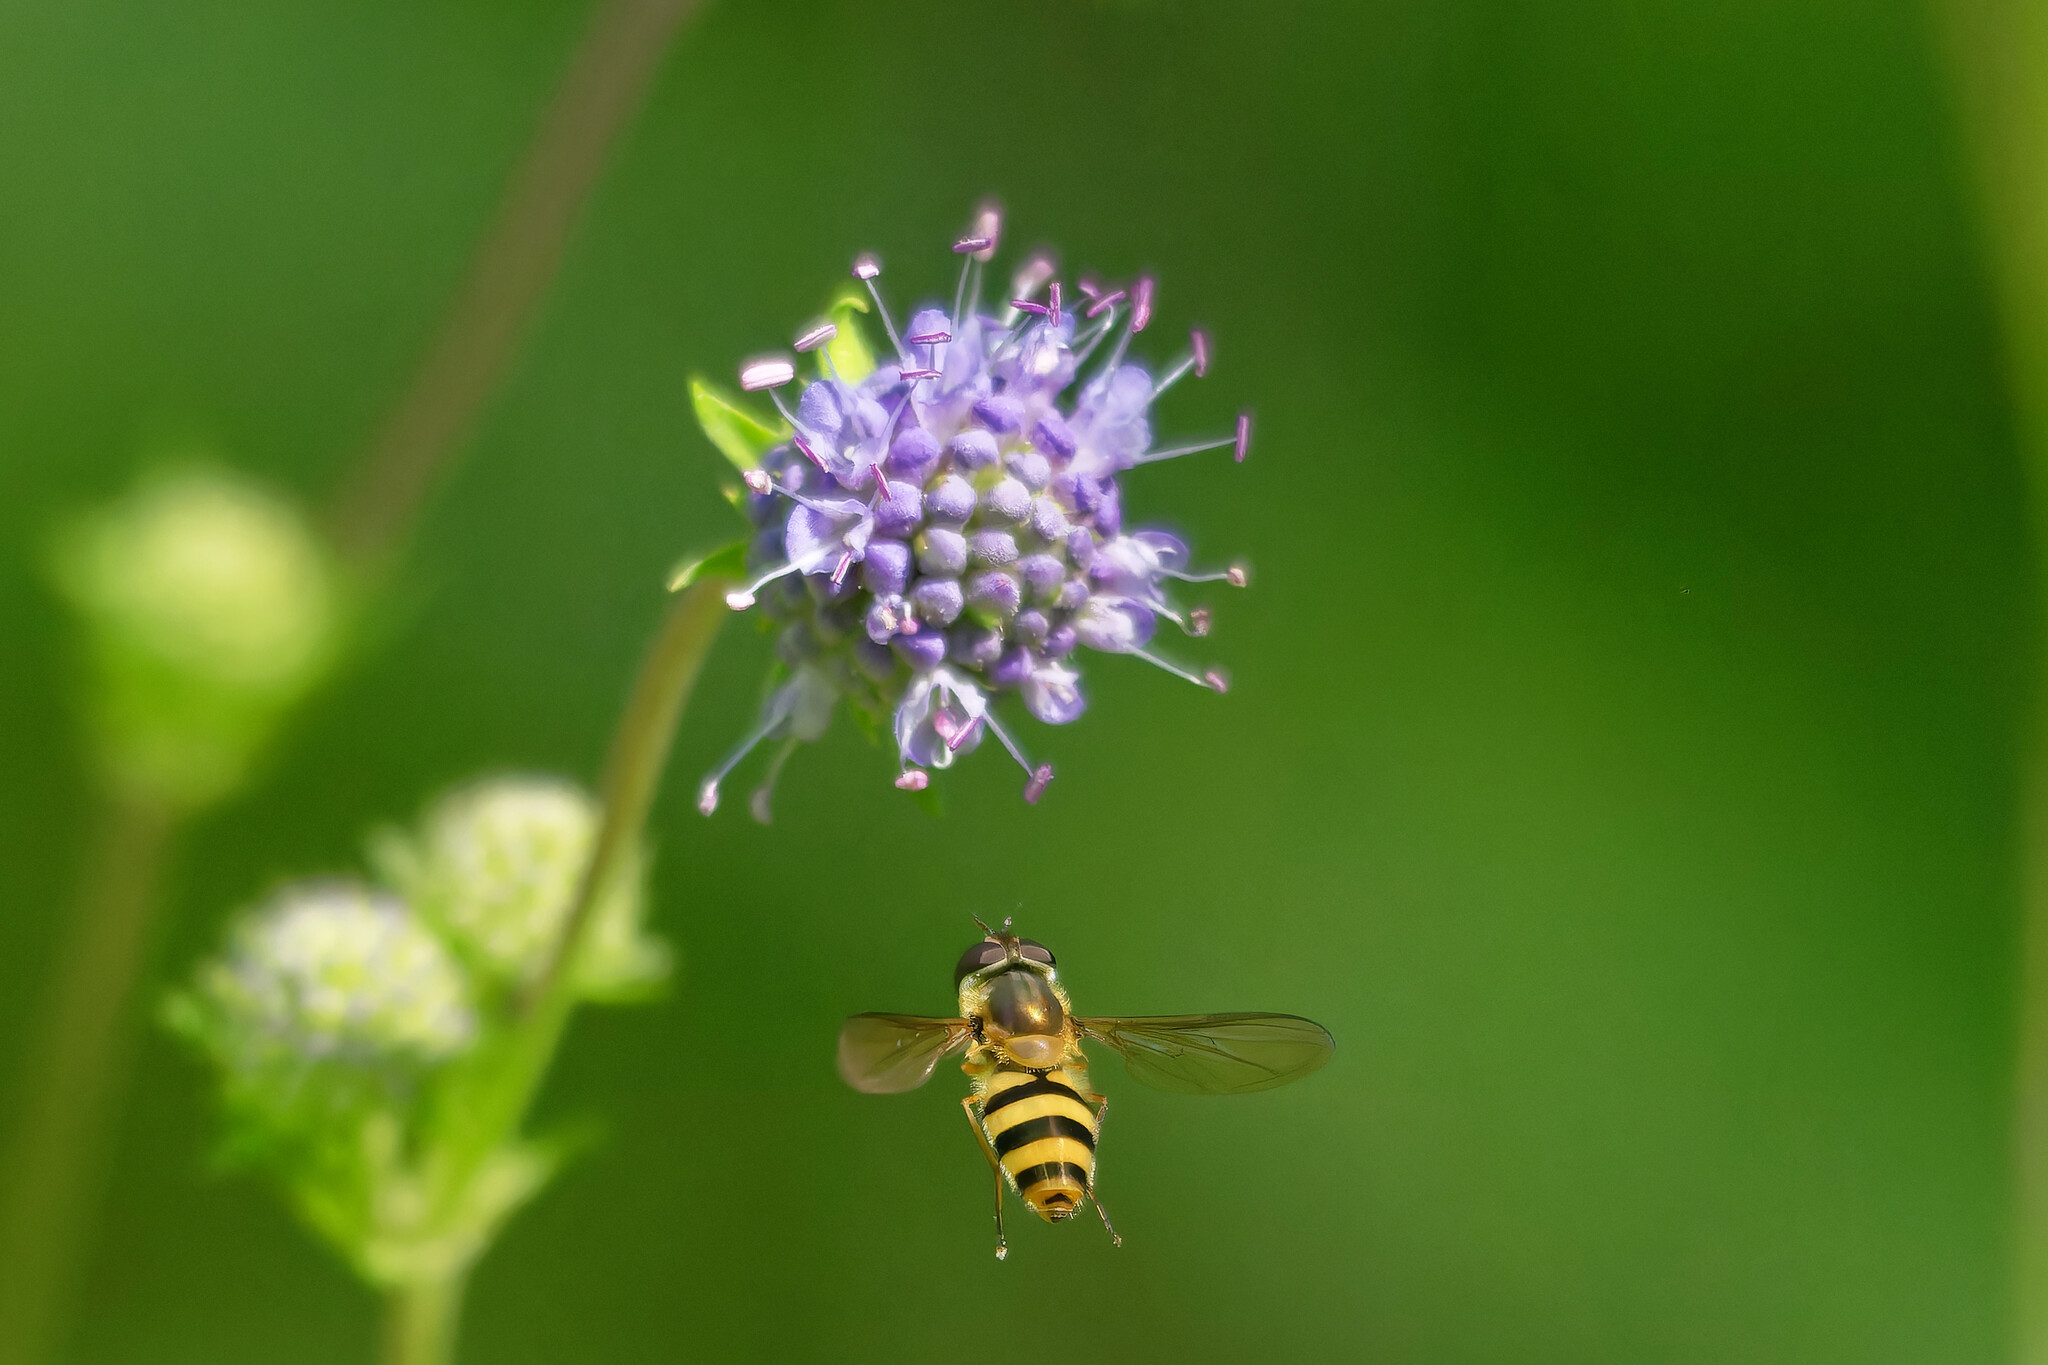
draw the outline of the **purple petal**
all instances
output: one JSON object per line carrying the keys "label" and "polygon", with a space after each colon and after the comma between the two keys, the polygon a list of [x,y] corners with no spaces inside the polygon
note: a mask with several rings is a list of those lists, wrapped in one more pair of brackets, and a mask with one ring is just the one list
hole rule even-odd
{"label": "purple petal", "polygon": [[891,445],[887,465],[888,472],[898,477],[920,484],[934,471],[940,458],[940,448],[937,439],[921,427],[911,427],[898,433]]}
{"label": "purple petal", "polygon": [[875,539],[867,547],[861,570],[862,582],[869,590],[879,596],[903,593],[908,583],[912,558],[910,546],[899,539]]}
{"label": "purple petal", "polygon": [[1054,556],[1047,554],[1034,554],[1019,561],[1018,569],[1035,598],[1048,598],[1056,594],[1066,577],[1067,570],[1063,562]]}
{"label": "purple petal", "polygon": [[974,404],[973,413],[989,430],[1001,434],[1014,433],[1022,427],[1025,413],[1022,405],[1014,399],[1002,396],[991,396]]}
{"label": "purple petal", "polygon": [[914,483],[889,480],[886,485],[887,495],[880,498],[873,511],[875,529],[879,534],[908,537],[915,534],[921,522],[923,509],[923,495]]}
{"label": "purple petal", "polygon": [[1028,651],[1021,647],[1011,647],[986,671],[990,684],[997,687],[1015,688],[1024,682],[1032,667],[1032,660]]}
{"label": "purple petal", "polygon": [[1149,609],[1124,599],[1093,598],[1076,613],[1073,623],[1080,643],[1101,652],[1126,653],[1142,648],[1152,637],[1156,628],[1156,617]]}
{"label": "purple petal", "polygon": [[1078,688],[1079,675],[1062,663],[1042,660],[1030,672],[1021,685],[1020,691],[1026,706],[1033,716],[1046,724],[1065,724],[1077,719],[1085,710],[1086,703]]}
{"label": "purple petal", "polygon": [[969,481],[957,475],[952,475],[943,480],[926,498],[926,510],[931,518],[942,521],[964,522],[972,515],[976,502],[975,490]]}
{"label": "purple petal", "polygon": [[921,620],[941,626],[950,625],[960,614],[964,607],[964,594],[958,581],[950,578],[928,578],[919,582],[909,597]]}
{"label": "purple petal", "polygon": [[896,635],[890,645],[904,661],[915,669],[930,669],[943,662],[947,651],[947,642],[943,631],[927,628],[914,635]]}
{"label": "purple petal", "polygon": [[968,535],[968,549],[972,561],[991,568],[1006,567],[1016,562],[1019,553],[1015,538],[1010,532],[996,530],[981,530]]}
{"label": "purple petal", "polygon": [[998,455],[997,441],[987,430],[969,429],[955,436],[946,448],[955,464],[966,470],[973,471],[994,463]]}
{"label": "purple petal", "polygon": [[968,559],[968,547],[966,537],[960,532],[942,527],[929,527],[916,539],[919,568],[926,573],[941,576],[958,575],[965,570]]}

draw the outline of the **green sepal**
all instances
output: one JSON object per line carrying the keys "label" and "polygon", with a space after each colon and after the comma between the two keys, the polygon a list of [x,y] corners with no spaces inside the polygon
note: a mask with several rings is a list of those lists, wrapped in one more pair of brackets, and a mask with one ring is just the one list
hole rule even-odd
{"label": "green sepal", "polygon": [[671,570],[667,580],[667,589],[671,592],[681,591],[699,579],[713,576],[741,579],[745,576],[746,542],[735,542],[708,554],[681,559]]}
{"label": "green sepal", "polygon": [[771,426],[754,413],[738,405],[731,397],[699,378],[691,377],[690,392],[694,413],[703,432],[715,447],[742,473],[756,468],[767,451],[790,438],[791,430],[778,416]]}
{"label": "green sepal", "polygon": [[820,377],[836,377],[847,384],[858,384],[876,369],[874,357],[858,321],[857,315],[871,312],[870,302],[862,290],[849,286],[842,289],[827,308],[827,315],[837,328],[836,336],[820,350]]}

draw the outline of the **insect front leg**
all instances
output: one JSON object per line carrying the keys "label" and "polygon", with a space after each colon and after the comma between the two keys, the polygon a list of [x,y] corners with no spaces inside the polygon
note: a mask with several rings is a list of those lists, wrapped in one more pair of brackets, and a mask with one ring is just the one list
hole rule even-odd
{"label": "insect front leg", "polygon": [[975,1096],[969,1095],[962,1098],[963,1110],[981,1148],[990,1165],[994,1183],[994,1215],[997,1235],[996,1258],[1003,1261],[1007,1255],[1007,1246],[1003,1225],[1003,1202],[1004,1180],[999,1158],[989,1140],[979,1117],[973,1107]]}

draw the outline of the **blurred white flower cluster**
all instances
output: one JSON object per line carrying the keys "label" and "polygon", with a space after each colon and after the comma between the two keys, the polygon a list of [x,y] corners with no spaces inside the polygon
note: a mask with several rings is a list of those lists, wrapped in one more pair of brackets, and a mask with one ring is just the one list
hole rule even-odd
{"label": "blurred white flower cluster", "polygon": [[297,1069],[328,1063],[439,1062],[463,1050],[474,1037],[476,1022],[467,981],[445,948],[394,898],[345,881],[287,887],[237,927],[229,953],[203,968],[200,987],[222,1021],[227,1065],[250,1073],[282,1065]]}
{"label": "blurred white flower cluster", "polygon": [[440,799],[410,831],[385,830],[372,837],[371,861],[383,885],[331,879],[287,885],[235,921],[225,946],[167,1006],[167,1021],[214,1065],[229,1119],[228,1156],[263,1168],[283,1185],[302,1215],[373,1280],[402,1279],[424,1260],[461,1259],[483,1244],[498,1222],[543,1183],[554,1162],[553,1148],[505,1136],[519,1116],[502,1108],[527,1085],[556,1035],[532,1029],[532,1009],[647,993],[666,974],[666,948],[643,932],[638,864],[597,893],[579,957],[563,963],[551,1006],[537,1006],[523,992],[548,977],[580,895],[600,823],[596,802],[573,783],[545,776],[482,780]]}
{"label": "blurred white flower cluster", "polygon": [[[371,859],[381,877],[442,933],[491,988],[527,986],[538,978],[563,930],[596,840],[600,813],[592,799],[576,785],[559,779],[535,777],[491,780],[451,793],[429,812],[415,835],[385,830],[372,838]],[[570,966],[587,995],[614,995],[660,981],[667,967],[665,948],[638,932],[637,875],[600,890],[582,960]]]}

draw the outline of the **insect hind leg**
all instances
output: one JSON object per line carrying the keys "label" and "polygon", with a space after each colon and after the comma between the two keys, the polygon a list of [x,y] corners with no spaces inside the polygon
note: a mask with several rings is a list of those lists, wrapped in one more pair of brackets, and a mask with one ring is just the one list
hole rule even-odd
{"label": "insect hind leg", "polygon": [[1007,1245],[1003,1224],[1003,1205],[1004,1179],[999,1157],[990,1143],[980,1120],[973,1110],[974,1096],[970,1095],[962,1098],[963,1111],[991,1168],[994,1185],[994,1214],[997,1241],[995,1255],[999,1261],[1007,1258]]}
{"label": "insect hind leg", "polygon": [[[1105,1228],[1112,1240],[1113,1247],[1121,1247],[1121,1237],[1116,1231],[1105,1207],[1101,1202],[1095,1188],[1095,1174],[1091,1168],[1088,1186],[1089,1198],[1096,1208]],[[1098,1141],[1105,1121],[1109,1101],[1106,1096],[1093,1092],[1091,1088],[1085,1099],[1098,1105],[1095,1120],[1095,1128]]]}

